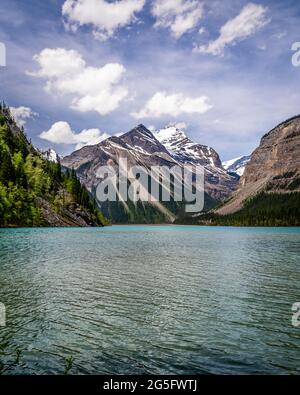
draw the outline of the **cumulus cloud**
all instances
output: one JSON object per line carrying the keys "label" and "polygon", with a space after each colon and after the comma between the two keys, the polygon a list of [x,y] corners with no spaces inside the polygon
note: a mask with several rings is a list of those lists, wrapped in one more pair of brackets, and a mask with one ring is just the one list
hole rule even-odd
{"label": "cumulus cloud", "polygon": [[44,131],[40,134],[40,138],[56,144],[75,145],[77,150],[85,146],[98,144],[102,141],[110,137],[107,133],[103,133],[98,129],[85,129],[78,133],[74,132],[71,127],[67,122],[55,122],[48,131]]}
{"label": "cumulus cloud", "polygon": [[195,51],[202,53],[208,53],[214,55],[223,55],[226,46],[233,45],[240,41],[244,40],[255,33],[270,21],[266,16],[267,8],[261,5],[250,3],[249,2],[241,11],[239,15],[230,20],[221,28],[219,37],[215,40],[210,42],[206,45],[195,48]]}
{"label": "cumulus cloud", "polygon": [[203,4],[197,0],[155,0],[152,7],[152,14],[156,19],[155,27],[160,28],[169,28],[173,36],[177,39],[187,32],[188,32],[195,28],[198,24],[203,15]]}
{"label": "cumulus cloud", "polygon": [[62,48],[52,49],[46,48],[33,58],[39,64],[40,68],[37,72],[29,73],[32,76],[46,79],[46,84],[45,88],[48,93],[56,95],[69,95],[72,99],[70,105],[72,109],[82,112],[95,111],[101,115],[105,115],[117,109],[122,101],[127,96],[128,92],[127,88],[121,84],[124,75],[126,70],[122,64],[114,63],[110,63],[98,68],[87,66],[86,62],[78,52],[74,50],[67,50]]}
{"label": "cumulus cloud", "polygon": [[137,20],[136,14],[142,10],[145,4],[145,0],[124,0],[120,1],[92,0],[66,0],[63,5],[62,9],[62,13],[65,18],[67,28],[77,31],[78,27],[88,25],[92,26],[95,38],[104,41],[113,36],[115,31],[132,23]]}
{"label": "cumulus cloud", "polygon": [[21,106],[19,107],[10,107],[10,111],[18,126],[21,127],[25,126],[26,123],[28,119],[31,119],[39,115],[32,110],[32,109],[28,107]]}
{"label": "cumulus cloud", "polygon": [[181,114],[185,113],[190,114],[194,113],[203,114],[210,110],[213,107],[210,103],[209,98],[205,96],[201,96],[196,98],[187,97],[180,93],[168,95],[166,92],[157,92],[146,104],[144,108],[141,111],[130,114],[136,119],[149,118],[154,118],[168,115],[175,117]]}

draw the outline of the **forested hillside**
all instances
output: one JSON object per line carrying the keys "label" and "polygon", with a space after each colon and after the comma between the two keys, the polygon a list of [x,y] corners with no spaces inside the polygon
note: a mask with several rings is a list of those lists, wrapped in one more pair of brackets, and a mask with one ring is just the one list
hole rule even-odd
{"label": "forested hillside", "polygon": [[74,171],[62,172],[60,164],[47,161],[40,153],[36,151],[25,135],[24,131],[17,126],[8,109],[3,103],[0,107],[0,227],[25,226],[92,226],[103,225],[107,222],[101,212],[96,208],[96,204],[91,200],[86,188],[81,185]]}
{"label": "forested hillside", "polygon": [[[238,212],[226,215],[221,215],[214,213],[205,214],[189,219],[189,223],[198,225],[233,226],[300,226],[300,193],[298,192],[281,194],[263,192],[249,199],[245,202],[244,207]],[[179,223],[187,223],[187,219],[186,217],[176,222]]]}

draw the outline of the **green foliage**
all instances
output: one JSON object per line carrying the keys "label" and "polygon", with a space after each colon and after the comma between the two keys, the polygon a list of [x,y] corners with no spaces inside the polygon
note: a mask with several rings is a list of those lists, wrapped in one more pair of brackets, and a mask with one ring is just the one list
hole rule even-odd
{"label": "green foliage", "polygon": [[[65,173],[61,174],[61,182],[64,188],[72,197],[72,201],[85,208],[93,215],[97,223],[103,225],[108,225],[109,223],[102,213],[99,210],[97,206],[96,200],[91,198],[86,188],[82,185],[77,177],[76,173],[73,168],[70,172],[68,169]],[[62,200],[65,200],[64,196]]]}
{"label": "green foliage", "polygon": [[96,223],[100,225],[107,223],[104,217],[99,211],[94,201],[92,201],[86,189],[80,183],[74,171],[63,173],[60,164],[53,163],[46,160],[36,151],[33,148],[25,136],[24,131],[19,129],[10,115],[9,110],[5,105],[0,105],[0,227],[17,226],[42,226],[44,222],[41,211],[37,203],[37,198],[40,197],[52,203],[54,209],[61,210],[71,204],[77,204],[81,207],[89,212]]}
{"label": "green foliage", "polygon": [[42,221],[41,212],[37,206],[34,199],[34,194],[23,188],[11,182],[6,186],[0,182],[0,226],[37,226],[41,225]]}
{"label": "green foliage", "polygon": [[36,195],[41,196],[47,195],[51,190],[53,186],[54,179],[45,170],[45,160],[38,156],[33,154],[29,154],[26,158],[23,168],[27,181],[29,189],[31,189]]}
{"label": "green foliage", "polygon": [[197,219],[197,223],[211,225],[234,226],[300,226],[300,193],[298,192],[280,194],[263,192],[245,202],[243,209],[234,214],[223,216],[212,214],[203,215],[200,219]]}
{"label": "green foliage", "polygon": [[[175,222],[179,224],[184,223],[189,223],[193,216],[186,214],[185,209],[187,202],[178,202],[171,198],[169,202],[159,201],[160,209],[147,202],[139,201],[135,203],[129,200],[125,204],[121,201],[111,202],[105,202],[101,204],[101,209],[105,216],[110,219],[112,223],[117,224],[157,224],[170,223],[170,218],[167,212],[177,218]],[[217,202],[206,193],[205,194],[205,204],[204,211],[206,212],[216,206]]]}
{"label": "green foliage", "polygon": [[65,358],[65,362],[64,375],[68,375],[71,370],[73,366],[74,360],[74,359],[72,356],[70,357]]}

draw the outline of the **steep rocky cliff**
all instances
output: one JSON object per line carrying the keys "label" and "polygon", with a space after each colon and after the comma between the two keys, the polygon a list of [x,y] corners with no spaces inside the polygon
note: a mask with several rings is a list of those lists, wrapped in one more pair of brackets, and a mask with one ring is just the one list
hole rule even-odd
{"label": "steep rocky cliff", "polygon": [[172,124],[154,133],[155,136],[168,151],[176,161],[182,164],[192,164],[202,166],[205,168],[205,190],[209,196],[218,201],[222,201],[229,197],[236,188],[238,183],[237,178],[227,173],[223,167],[218,153],[211,147],[194,142],[186,135],[185,131]]}
{"label": "steep rocky cliff", "polygon": [[224,215],[233,213],[241,209],[245,201],[261,192],[274,193],[280,194],[300,191],[300,116],[297,116],[282,123],[263,136],[260,145],[253,153],[250,160],[246,166],[244,174],[241,179],[239,187],[230,200],[230,201],[218,210],[218,214]]}

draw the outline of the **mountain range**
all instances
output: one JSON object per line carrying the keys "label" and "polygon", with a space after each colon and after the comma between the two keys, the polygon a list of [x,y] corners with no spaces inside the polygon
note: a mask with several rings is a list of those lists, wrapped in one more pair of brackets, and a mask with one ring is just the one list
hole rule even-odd
{"label": "mountain range", "polygon": [[[94,146],[86,146],[61,159],[53,149],[42,152],[34,148],[12,117],[8,107],[0,105],[0,226],[91,226],[107,224],[106,216],[113,223],[171,223],[217,225],[300,225],[300,116],[294,117],[280,124],[262,137],[259,147],[249,156],[244,156],[222,163],[218,154],[213,148],[192,141],[187,135],[184,129],[172,124],[160,130],[150,130],[143,125],[139,125],[123,135],[111,137]],[[120,158],[126,158],[129,167],[140,166],[149,169],[153,166],[164,166],[171,169],[175,165],[182,168],[186,164],[203,166],[205,170],[204,210],[199,213],[186,215],[184,208],[185,202],[178,202],[173,199],[168,202],[140,202],[134,203],[130,201],[104,202],[100,207],[95,198],[97,186],[101,180],[96,175],[100,166],[113,166],[117,171]]]}
{"label": "mountain range", "polygon": [[147,168],[154,165],[169,166],[189,164],[202,165],[205,169],[205,210],[198,215],[186,216],[181,207],[175,204],[171,205],[159,204],[151,208],[151,215],[147,214],[149,209],[145,204],[129,206],[119,210],[123,203],[118,203],[118,208],[113,210],[107,206],[102,208],[113,222],[173,222],[177,223],[241,225],[300,225],[300,163],[299,159],[300,147],[300,115],[282,123],[264,135],[258,148],[249,156],[244,156],[222,163],[218,154],[213,148],[193,142],[183,130],[172,124],[158,131],[150,131],[143,124],[118,137],[112,137],[95,146],[85,147],[62,159],[62,165],[68,168],[74,168],[81,181],[93,195],[98,181],[96,175],[96,170],[99,166],[109,164],[117,167],[119,157],[126,157],[130,166],[138,164]]}
{"label": "mountain range", "polygon": [[[186,164],[201,165],[205,167],[205,208],[209,209],[228,198],[236,188],[238,184],[237,178],[227,173],[223,167],[219,156],[214,149],[194,142],[186,136],[185,132],[171,125],[161,130],[152,132],[143,125],[139,125],[135,128],[119,137],[111,137],[94,146],[87,146],[62,159],[61,163],[64,167],[74,169],[81,181],[93,195],[100,180],[96,177],[97,169],[101,166],[109,165],[118,168],[119,158],[126,158],[129,167],[137,165],[148,169],[152,166],[165,166],[170,168],[176,165],[182,167]],[[116,204],[103,204],[100,209],[114,222],[174,222],[182,209],[182,204],[175,202],[168,204],[164,202],[146,203],[135,205],[128,203],[120,202]]]}

